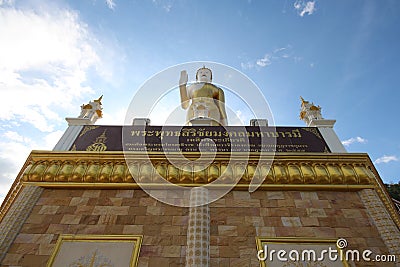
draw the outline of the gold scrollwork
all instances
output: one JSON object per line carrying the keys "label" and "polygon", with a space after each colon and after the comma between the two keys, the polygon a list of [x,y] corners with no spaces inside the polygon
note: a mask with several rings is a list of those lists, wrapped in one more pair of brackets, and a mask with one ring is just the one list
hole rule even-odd
{"label": "gold scrollwork", "polygon": [[319,133],[317,129],[318,128],[310,127],[303,127],[302,129],[311,133],[315,135],[317,138],[322,139],[323,139],[321,135]]}
{"label": "gold scrollwork", "polygon": [[98,126],[89,125],[85,126],[79,136],[80,137],[81,137],[86,134],[86,133],[95,129],[99,128],[99,126]]}

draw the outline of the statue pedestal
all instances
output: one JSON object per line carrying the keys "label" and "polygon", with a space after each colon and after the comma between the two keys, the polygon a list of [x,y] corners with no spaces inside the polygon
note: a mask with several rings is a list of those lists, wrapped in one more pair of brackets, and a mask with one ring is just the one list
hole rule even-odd
{"label": "statue pedestal", "polygon": [[308,125],[310,127],[320,127],[333,128],[334,124],[335,124],[336,120],[318,119],[312,119]]}
{"label": "statue pedestal", "polygon": [[134,118],[133,121],[132,125],[137,126],[149,126],[150,124],[150,119],[148,118]]}
{"label": "statue pedestal", "polygon": [[214,120],[207,118],[194,118],[196,119],[192,119],[189,121],[189,125],[192,126],[212,126],[214,121]]}
{"label": "statue pedestal", "polygon": [[93,125],[94,123],[93,121],[88,118],[65,118],[68,123],[69,126],[73,126],[88,125]]}

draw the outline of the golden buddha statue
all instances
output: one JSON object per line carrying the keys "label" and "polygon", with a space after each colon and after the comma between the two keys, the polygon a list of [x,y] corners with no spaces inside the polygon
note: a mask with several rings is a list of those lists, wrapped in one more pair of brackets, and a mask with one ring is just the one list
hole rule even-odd
{"label": "golden buddha statue", "polygon": [[187,86],[188,78],[187,72],[183,70],[180,77],[179,84],[181,100],[181,105],[184,110],[188,109],[186,119],[188,124],[195,119],[210,119],[210,126],[217,126],[221,125],[223,126],[227,125],[227,117],[225,109],[225,99],[223,90],[211,83],[212,79],[212,74],[211,70],[203,66],[203,67],[197,70],[196,77],[196,83]]}

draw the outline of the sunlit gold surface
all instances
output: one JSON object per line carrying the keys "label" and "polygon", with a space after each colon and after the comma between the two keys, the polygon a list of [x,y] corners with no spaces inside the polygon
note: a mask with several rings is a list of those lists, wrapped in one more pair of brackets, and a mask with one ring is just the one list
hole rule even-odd
{"label": "sunlit gold surface", "polygon": [[[400,225],[400,220],[379,176],[367,154],[355,153],[338,154],[316,153],[285,153],[267,154],[264,161],[259,162],[259,153],[250,153],[249,157],[240,153],[218,153],[212,162],[205,169],[203,163],[197,163],[198,153],[185,153],[185,157],[193,161],[179,161],[178,154],[168,153],[168,159],[174,159],[176,166],[172,164],[163,153],[153,152],[147,153],[149,160],[145,160],[145,154],[141,153],[103,152],[69,151],[65,152],[45,151],[32,151],[2,206],[0,217],[0,221],[15,198],[23,184],[32,184],[45,187],[84,187],[115,188],[139,188],[136,182],[143,183],[150,187],[158,187],[164,178],[172,184],[187,186],[199,186],[210,183],[216,179],[221,179],[223,186],[230,186],[236,184],[235,177],[240,179],[235,188],[246,190],[253,178],[263,181],[259,190],[360,190],[366,188],[374,188],[398,225]],[[125,157],[129,158],[129,165],[126,164]]]}

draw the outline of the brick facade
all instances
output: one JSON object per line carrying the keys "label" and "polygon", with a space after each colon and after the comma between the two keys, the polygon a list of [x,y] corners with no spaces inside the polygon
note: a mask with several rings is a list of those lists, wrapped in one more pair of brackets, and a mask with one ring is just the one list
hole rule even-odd
{"label": "brick facade", "polygon": [[[143,241],[139,256],[138,266],[185,266],[189,208],[173,207],[157,201],[141,190],[106,190],[70,189],[45,189],[4,258],[0,266],[45,266],[54,249],[57,240],[60,234],[134,234],[143,235]],[[260,266],[256,256],[255,236],[279,237],[346,238],[351,249],[369,249],[378,254],[389,254],[387,249],[367,210],[357,192],[316,191],[310,192],[288,191],[259,191],[252,193],[245,191],[233,191],[210,205],[210,266]],[[179,199],[179,195],[167,191],[167,197]],[[369,266],[364,261],[361,266]],[[388,263],[384,266],[395,266]]]}

